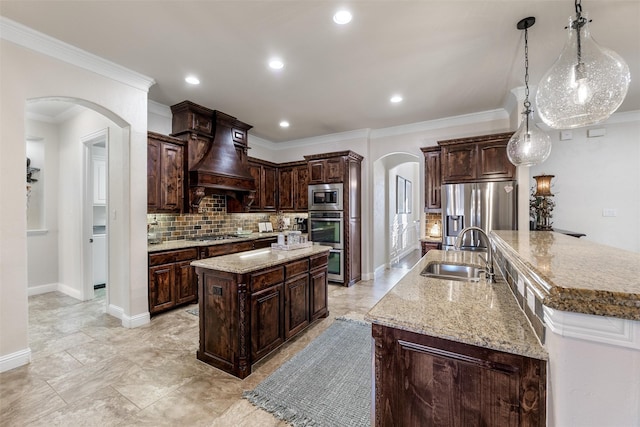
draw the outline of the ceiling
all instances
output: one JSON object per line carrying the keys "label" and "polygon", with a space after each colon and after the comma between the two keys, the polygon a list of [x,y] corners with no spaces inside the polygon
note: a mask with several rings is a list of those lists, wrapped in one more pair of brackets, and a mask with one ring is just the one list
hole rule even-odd
{"label": "ceiling", "polygon": [[[276,1],[135,1],[121,0],[99,1],[0,1],[0,14],[34,29],[150,77],[157,82],[150,90],[149,99],[168,106],[187,100],[224,112],[254,126],[251,133],[274,143],[360,129],[377,129],[503,108],[511,90],[524,85],[524,35],[515,25],[522,17],[536,16],[536,23],[529,31],[530,84],[534,86],[562,50],[569,16],[575,12],[573,0],[431,1]],[[627,98],[618,111],[640,110],[640,6],[640,1],[591,0],[582,3],[583,10],[589,13],[592,36],[603,46],[613,49],[627,61],[633,77]],[[354,17],[352,23],[338,27],[331,18],[340,5],[350,9]],[[277,72],[266,66],[273,55],[282,59],[286,66]],[[183,81],[188,73],[198,76],[202,84],[193,87]],[[388,101],[393,94],[401,94],[404,100],[396,105]],[[290,128],[278,127],[281,120],[290,121]]]}

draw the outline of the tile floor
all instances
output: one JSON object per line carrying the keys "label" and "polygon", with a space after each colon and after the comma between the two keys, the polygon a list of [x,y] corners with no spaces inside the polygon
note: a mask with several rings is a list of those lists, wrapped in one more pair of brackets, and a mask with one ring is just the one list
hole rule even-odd
{"label": "tile floor", "polygon": [[381,298],[407,271],[419,255],[413,254],[374,280],[360,282],[349,288],[330,285],[329,296],[330,317],[317,323],[254,366],[253,374],[242,381],[197,360],[195,354],[198,347],[198,318],[185,310],[196,306],[183,307],[154,317],[148,326],[132,329],[122,328],[119,320],[105,314],[104,290],[93,301],[81,302],[58,292],[29,297],[29,331],[32,362],[28,365],[0,374],[0,426],[170,426],[179,425],[202,426],[283,426],[288,425],[266,412],[254,407],[241,397],[243,390],[251,389],[326,329],[336,317],[344,315],[361,316]]}

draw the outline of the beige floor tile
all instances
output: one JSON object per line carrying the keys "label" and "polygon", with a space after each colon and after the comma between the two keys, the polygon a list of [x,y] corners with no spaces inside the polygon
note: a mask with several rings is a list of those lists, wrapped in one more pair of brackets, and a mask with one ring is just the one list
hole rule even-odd
{"label": "beige floor tile", "polygon": [[103,291],[97,292],[98,297],[92,301],[82,302],[57,292],[29,297],[29,333],[33,359],[31,364],[0,374],[0,427],[24,425],[107,426],[209,426],[282,427],[288,424],[242,399],[242,392],[253,388],[327,329],[339,315],[359,319],[407,272],[403,267],[387,271],[374,281],[363,281],[349,288],[333,285],[329,287],[329,317],[317,322],[254,366],[251,376],[241,380],[197,360],[196,353],[199,344],[198,317],[188,313],[195,305],[184,307],[153,317],[149,325],[133,329],[122,328],[120,320],[105,314],[106,305]]}

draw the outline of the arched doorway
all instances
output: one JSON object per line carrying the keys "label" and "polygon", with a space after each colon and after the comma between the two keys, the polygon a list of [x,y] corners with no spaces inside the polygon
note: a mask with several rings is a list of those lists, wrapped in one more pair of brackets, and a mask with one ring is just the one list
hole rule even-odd
{"label": "arched doorway", "polygon": [[[81,99],[60,97],[49,97],[28,100],[25,109],[25,129],[28,154],[30,140],[36,140],[42,145],[39,172],[40,181],[32,185],[39,185],[40,221],[29,220],[28,228],[38,223],[38,229],[27,231],[28,295],[56,290],[80,300],[91,300],[94,294],[94,258],[95,246],[94,225],[101,226],[111,239],[104,238],[103,266],[106,278],[118,279],[120,271],[118,257],[109,254],[118,253],[123,244],[124,223],[117,219],[127,196],[124,191],[108,191],[112,188],[122,189],[126,176],[119,172],[126,166],[129,141],[129,126],[124,120],[101,106]],[[121,319],[129,288],[129,282],[118,280],[104,280],[106,286],[105,311]],[[94,173],[102,172],[102,182],[94,182]],[[101,157],[102,163],[96,162]]]}
{"label": "arched doorway", "polygon": [[373,262],[375,274],[379,274],[383,269],[388,268],[396,260],[419,246],[419,236],[422,205],[420,190],[421,186],[419,157],[409,153],[389,153],[373,162],[373,230],[384,230],[380,238],[376,238],[373,244]]}

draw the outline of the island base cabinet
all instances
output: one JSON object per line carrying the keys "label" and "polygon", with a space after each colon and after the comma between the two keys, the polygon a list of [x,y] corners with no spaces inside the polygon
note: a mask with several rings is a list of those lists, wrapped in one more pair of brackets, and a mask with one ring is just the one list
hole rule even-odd
{"label": "island base cabinet", "polygon": [[200,331],[200,343],[196,358],[240,378],[244,378],[251,374],[251,366],[305,329],[316,319],[328,316],[327,303],[327,253],[290,261],[283,264],[242,274],[195,267],[198,280]]}
{"label": "island base cabinet", "polygon": [[539,360],[460,343],[374,324],[371,329],[375,343],[374,368],[375,395],[373,404],[375,409],[375,426],[500,426],[545,426],[545,405],[546,361]]}

